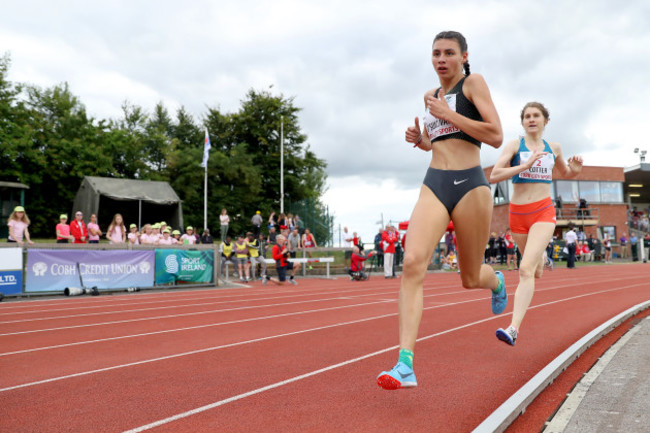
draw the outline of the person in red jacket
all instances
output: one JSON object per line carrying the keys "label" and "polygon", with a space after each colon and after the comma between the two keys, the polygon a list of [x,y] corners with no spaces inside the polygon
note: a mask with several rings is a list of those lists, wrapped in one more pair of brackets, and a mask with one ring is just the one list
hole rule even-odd
{"label": "person in red jacket", "polygon": [[278,275],[278,279],[272,278],[268,276],[262,280],[264,285],[265,285],[268,280],[276,284],[281,285],[285,283],[287,279],[286,278],[287,270],[291,271],[289,282],[294,285],[298,285],[294,278],[299,266],[295,268],[293,262],[288,261],[289,251],[286,245],[286,238],[282,235],[277,235],[275,244],[272,249],[272,256],[276,263],[276,270]]}
{"label": "person in red jacket", "polygon": [[393,264],[395,252],[395,243],[399,241],[399,236],[394,228],[390,224],[386,226],[386,230],[382,234],[382,247],[384,254],[384,270],[385,278],[394,278],[393,273]]}
{"label": "person in red jacket", "polygon": [[362,254],[359,247],[355,245],[352,250],[351,263],[349,273],[352,281],[367,280],[368,276],[363,272],[364,262],[375,254],[376,254],[376,251],[370,251],[367,256]]}
{"label": "person in red jacket", "polygon": [[86,243],[88,239],[88,231],[86,225],[83,220],[83,215],[81,211],[77,211],[75,215],[75,220],[71,222],[70,227],[70,233],[74,238],[74,243]]}

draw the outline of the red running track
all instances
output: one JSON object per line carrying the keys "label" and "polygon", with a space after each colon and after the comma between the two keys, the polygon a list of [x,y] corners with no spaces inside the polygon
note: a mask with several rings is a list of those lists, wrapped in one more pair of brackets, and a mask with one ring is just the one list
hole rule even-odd
{"label": "red running track", "polygon": [[488,290],[463,290],[456,273],[432,273],[425,278],[425,308],[414,361],[419,386],[411,390],[385,391],[376,386],[375,375],[395,364],[397,352],[397,297],[400,281],[375,278],[368,281],[305,279],[297,286],[284,287],[255,285],[239,288],[25,301],[0,304],[0,432],[108,432],[137,431],[176,432],[219,431],[237,432],[374,431],[469,432],[569,345],[611,317],[650,298],[649,267],[640,264],[583,267],[572,271],[562,268],[546,273],[539,283],[515,348],[505,345],[494,337],[495,328],[508,326],[518,274],[505,273],[510,305],[502,316],[491,315]]}

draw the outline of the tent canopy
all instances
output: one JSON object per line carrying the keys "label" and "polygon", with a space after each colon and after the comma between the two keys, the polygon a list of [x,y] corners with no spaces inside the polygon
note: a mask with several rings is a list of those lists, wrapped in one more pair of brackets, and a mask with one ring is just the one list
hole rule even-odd
{"label": "tent canopy", "polygon": [[174,228],[183,228],[182,201],[167,182],[85,176],[75,198],[72,214],[78,210],[82,211],[87,221],[92,213],[97,214],[101,226],[107,226],[116,212],[122,214],[125,224],[136,223],[140,228],[143,224],[165,221]]}

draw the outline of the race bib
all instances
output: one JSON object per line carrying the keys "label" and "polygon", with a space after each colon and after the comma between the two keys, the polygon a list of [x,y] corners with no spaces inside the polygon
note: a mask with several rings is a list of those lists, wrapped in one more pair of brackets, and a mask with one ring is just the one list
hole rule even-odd
{"label": "race bib", "polygon": [[[435,117],[427,110],[423,118],[430,139],[433,140],[441,136],[448,135],[453,133],[460,132],[460,129],[448,122]],[[455,112],[456,110],[456,94],[448,94],[444,96],[450,109]]]}
{"label": "race bib", "polygon": [[[519,174],[520,179],[551,181],[552,179],[552,174],[554,163],[554,158],[551,153],[547,153],[535,162],[533,166]],[[522,151],[520,154],[520,164],[524,164],[529,160],[533,153],[529,151]]]}

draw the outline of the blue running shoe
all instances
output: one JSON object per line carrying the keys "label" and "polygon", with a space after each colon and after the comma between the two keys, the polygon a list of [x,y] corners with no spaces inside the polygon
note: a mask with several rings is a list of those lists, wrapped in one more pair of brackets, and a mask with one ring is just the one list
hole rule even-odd
{"label": "blue running shoe", "polygon": [[514,346],[518,335],[517,331],[511,326],[507,327],[509,328],[505,329],[500,328],[496,331],[496,335],[498,339],[512,346]]}
{"label": "blue running shoe", "polygon": [[498,314],[502,313],[505,309],[507,305],[508,296],[506,290],[504,277],[502,272],[496,271],[496,275],[499,281],[498,292],[492,292],[492,301],[491,299],[492,306],[492,310],[494,314]]}
{"label": "blue running shoe", "polygon": [[398,362],[390,372],[385,371],[379,374],[377,378],[377,384],[384,389],[389,390],[394,390],[404,388],[417,387],[417,381],[413,369],[401,362]]}

